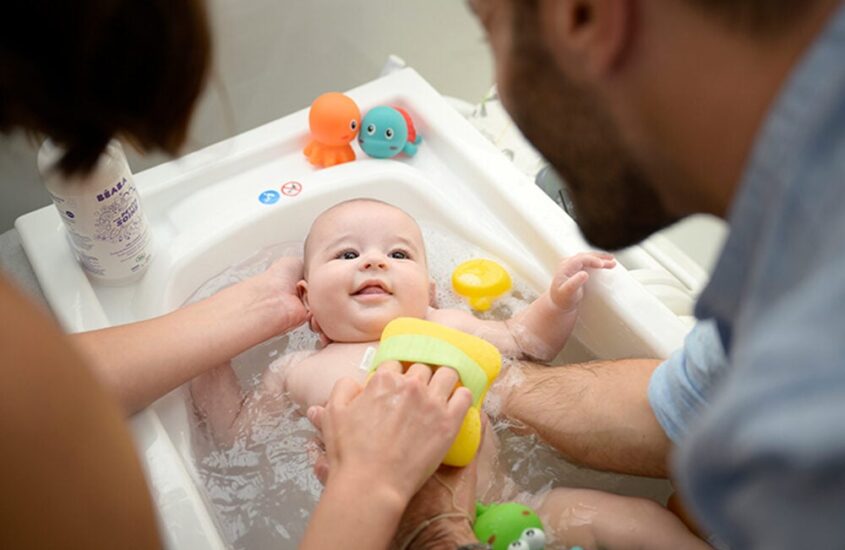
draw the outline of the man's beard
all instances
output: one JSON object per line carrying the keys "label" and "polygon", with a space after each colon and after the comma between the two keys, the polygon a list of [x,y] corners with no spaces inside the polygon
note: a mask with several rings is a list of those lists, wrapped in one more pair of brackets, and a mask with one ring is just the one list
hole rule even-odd
{"label": "man's beard", "polygon": [[507,82],[500,82],[500,92],[509,112],[524,135],[544,156],[565,180],[575,211],[576,220],[585,237],[592,245],[609,250],[619,249],[639,242],[655,232],[677,221],[679,217],[668,212],[652,186],[622,144],[619,132],[596,98],[589,90],[569,80],[562,74],[537,38],[540,29],[527,28],[523,20],[514,30]]}

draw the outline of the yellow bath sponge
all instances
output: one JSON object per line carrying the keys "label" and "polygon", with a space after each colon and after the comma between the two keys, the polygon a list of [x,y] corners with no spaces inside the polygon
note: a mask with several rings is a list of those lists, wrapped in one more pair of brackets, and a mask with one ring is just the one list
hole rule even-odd
{"label": "yellow bath sponge", "polygon": [[408,366],[413,363],[424,363],[437,367],[444,366],[454,369],[458,374],[462,385],[468,388],[473,396],[473,403],[464,420],[460,431],[442,463],[453,466],[464,466],[470,463],[478,449],[481,437],[481,423],[480,410],[484,397],[501,369],[501,356],[497,348],[483,339],[433,322],[412,318],[398,318],[388,324],[383,331],[379,347],[370,368],[372,372],[384,361],[397,360]]}

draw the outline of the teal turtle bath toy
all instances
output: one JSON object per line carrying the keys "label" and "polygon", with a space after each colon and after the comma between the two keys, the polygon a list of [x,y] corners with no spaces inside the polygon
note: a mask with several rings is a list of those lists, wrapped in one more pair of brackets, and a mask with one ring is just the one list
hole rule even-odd
{"label": "teal turtle bath toy", "polygon": [[546,540],[542,524],[538,516],[530,507],[514,502],[498,504],[494,503],[487,505],[476,503],[476,520],[473,527],[475,534],[479,541],[489,544],[495,550],[544,550]]}
{"label": "teal turtle bath toy", "polygon": [[422,142],[422,136],[418,135],[410,115],[403,109],[397,107],[379,106],[368,111],[362,120],[358,139],[361,149],[368,155],[375,158],[391,158],[401,153],[412,157],[416,154],[418,145]]}

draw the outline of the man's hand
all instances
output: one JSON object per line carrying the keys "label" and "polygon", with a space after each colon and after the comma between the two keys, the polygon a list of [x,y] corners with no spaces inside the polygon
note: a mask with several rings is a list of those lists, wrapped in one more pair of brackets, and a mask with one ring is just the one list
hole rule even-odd
{"label": "man's hand", "polygon": [[477,542],[472,527],[475,515],[477,473],[476,460],[464,468],[441,466],[425,483],[409,503],[403,515],[391,548],[396,549],[422,549],[431,550],[441,548],[452,550],[460,545]]}

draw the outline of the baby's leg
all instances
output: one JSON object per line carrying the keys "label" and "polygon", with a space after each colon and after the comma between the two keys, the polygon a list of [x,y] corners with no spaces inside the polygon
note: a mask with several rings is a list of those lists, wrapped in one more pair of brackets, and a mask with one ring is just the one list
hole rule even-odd
{"label": "baby's leg", "polygon": [[500,442],[497,434],[491,423],[487,421],[481,447],[478,452],[477,465],[477,499],[483,503],[502,502],[513,500],[521,493],[521,489],[508,475],[500,456]]}
{"label": "baby's leg", "polygon": [[621,496],[593,490],[557,488],[549,492],[536,510],[544,525],[547,538],[551,543],[546,547],[556,548],[560,546],[580,546],[587,550],[703,550],[712,548],[690,532],[676,516],[655,502],[646,499]]}
{"label": "baby's leg", "polygon": [[200,419],[205,422],[211,435],[218,444],[231,443],[236,435],[236,421],[244,403],[244,395],[240,384],[231,366],[227,363],[208,371],[197,377],[190,383],[190,391],[195,409]]}

